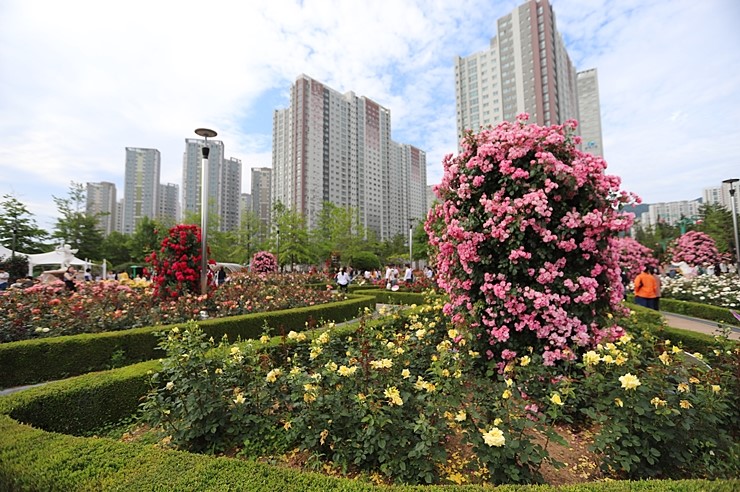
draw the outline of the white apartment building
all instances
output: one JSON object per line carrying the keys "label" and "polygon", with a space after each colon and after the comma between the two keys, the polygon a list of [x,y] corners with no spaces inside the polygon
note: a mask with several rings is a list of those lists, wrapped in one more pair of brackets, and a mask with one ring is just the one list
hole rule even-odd
{"label": "white apartment building", "polygon": [[[224,232],[238,229],[240,220],[240,206],[242,165],[239,159],[224,157],[224,145],[222,141],[216,140],[209,140],[208,177],[209,213],[219,217],[219,230]],[[182,204],[183,213],[200,213],[201,207],[202,149],[205,140],[199,139],[185,139],[185,151],[183,155]]]}
{"label": "white apartment building", "polygon": [[166,184],[160,184],[159,203],[157,218],[163,219],[166,224],[171,225],[177,224],[180,220],[179,191],[179,185],[170,183]]}
{"label": "white apartment building", "polygon": [[145,217],[156,218],[159,206],[159,192],[161,159],[159,149],[126,147],[124,198],[122,226],[123,234],[132,234],[135,230],[138,221]]}
{"label": "white apartment building", "polygon": [[263,240],[269,237],[271,226],[272,198],[273,178],[272,168],[261,167],[251,169],[251,202],[250,207],[252,212],[256,214],[260,221],[261,225],[259,233],[259,237]]}
{"label": "white apartment building", "polygon": [[315,227],[324,202],[356,209],[363,227],[375,231],[382,240],[404,232],[410,218],[422,218],[418,208],[421,203],[426,211],[426,158],[424,152],[410,146],[395,143],[391,139],[390,110],[365,97],[349,92],[342,94],[305,75],[300,75],[291,89],[291,105],[287,109],[275,110],[273,123],[273,159],[272,202],[278,201],[304,215],[310,228]]}
{"label": "white apartment building", "polygon": [[[580,120],[580,130],[593,144],[587,151],[597,150],[602,156],[600,113],[598,101],[598,88],[595,70],[584,72],[579,76],[568,54],[563,40],[557,29],[554,11],[547,0],[530,0],[497,20],[497,33],[491,40],[489,49],[463,57],[457,57],[455,61],[455,79],[458,140],[467,128],[477,133],[480,128],[506,121],[513,121],[519,113],[527,112],[530,116],[529,122],[541,125],[561,124],[570,119]],[[579,119],[579,104],[584,105],[584,113]],[[583,90],[583,100],[579,102],[579,89]]]}
{"label": "white apartment building", "polygon": [[698,220],[701,202],[699,199],[690,201],[680,201],[650,204],[647,212],[641,213],[640,222],[642,227],[653,227],[661,222],[671,225],[676,225],[684,218],[694,221]]}
{"label": "white apartment building", "polygon": [[[726,183],[721,183],[721,186],[706,188],[703,191],[703,197],[704,203],[711,204],[717,204],[726,208],[727,210],[732,211],[732,201],[730,193],[730,184]],[[733,183],[735,207],[736,214],[740,214],[740,182]]]}
{"label": "white apartment building", "polygon": [[86,213],[89,215],[100,214],[97,218],[98,229],[102,232],[104,236],[107,236],[116,229],[116,215],[117,209],[116,188],[115,184],[108,182],[102,182],[94,183],[88,182],[86,185]]}

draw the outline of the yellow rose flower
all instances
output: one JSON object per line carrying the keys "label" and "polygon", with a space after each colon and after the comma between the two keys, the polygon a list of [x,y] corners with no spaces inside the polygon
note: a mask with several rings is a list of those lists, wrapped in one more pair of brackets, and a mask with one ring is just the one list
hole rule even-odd
{"label": "yellow rose flower", "polygon": [[671,359],[669,354],[665,351],[658,357],[663,364],[667,366],[670,365]]}
{"label": "yellow rose flower", "polygon": [[655,406],[656,409],[660,407],[664,407],[667,403],[666,401],[659,398],[657,397],[653,397],[655,398],[651,399],[650,403]]}
{"label": "yellow rose flower", "polygon": [[508,399],[512,396],[512,392],[508,389],[506,389],[502,394],[502,398],[504,399]]}
{"label": "yellow rose flower", "polygon": [[454,420],[458,422],[462,422],[462,421],[466,420],[467,416],[465,410],[461,410],[455,415]]}
{"label": "yellow rose flower", "polygon": [[486,432],[482,432],[483,438],[485,443],[489,446],[502,447],[505,443],[505,438],[502,431],[495,426]]}
{"label": "yellow rose flower", "polygon": [[406,379],[410,378],[411,374],[409,370],[407,369],[403,369],[401,373],[402,377],[405,379]]}
{"label": "yellow rose flower", "polygon": [[714,393],[719,393],[721,389],[720,385],[712,385],[711,388]]}
{"label": "yellow rose flower", "polygon": [[561,406],[563,405],[560,395],[558,392],[556,392],[552,394],[550,398],[550,401],[555,404]]}
{"label": "yellow rose flower", "polygon": [[600,356],[594,351],[592,350],[585,353],[582,358],[583,359],[583,363],[587,366],[595,365],[598,364],[601,359]]}
{"label": "yellow rose flower", "polygon": [[522,356],[520,360],[520,365],[522,366],[526,366],[530,364],[531,360],[529,356]]}
{"label": "yellow rose flower", "polygon": [[618,378],[621,383],[621,387],[627,390],[634,389],[641,385],[640,380],[635,376],[629,373],[628,373]]}
{"label": "yellow rose flower", "polygon": [[619,398],[615,398],[615,400],[614,401],[617,406],[621,408],[621,407],[625,406],[624,405],[623,401]]}
{"label": "yellow rose flower", "polygon": [[234,400],[233,400],[235,404],[241,405],[241,404],[245,403],[246,400],[243,394],[238,394]]}
{"label": "yellow rose flower", "polygon": [[689,401],[685,400],[680,400],[679,406],[684,409],[689,409],[693,407],[693,406]]}
{"label": "yellow rose flower", "polygon": [[393,405],[402,406],[404,402],[400,396],[399,390],[394,386],[385,389],[384,394],[390,401],[390,404]]}

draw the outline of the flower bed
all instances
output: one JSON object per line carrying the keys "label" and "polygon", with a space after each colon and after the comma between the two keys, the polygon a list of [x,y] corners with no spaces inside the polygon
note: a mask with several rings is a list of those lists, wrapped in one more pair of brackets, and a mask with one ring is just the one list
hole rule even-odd
{"label": "flower bed", "polygon": [[668,277],[662,277],[661,297],[689,301],[732,309],[740,309],[740,275],[723,275],[719,276],[709,275],[702,275],[695,277],[677,277],[672,279]]}
{"label": "flower bed", "polygon": [[205,296],[185,294],[176,299],[161,300],[153,295],[152,288],[146,285],[139,288],[112,281],[79,283],[77,292],[66,292],[62,286],[35,286],[27,289],[8,291],[0,297],[0,312],[8,313],[0,319],[0,343],[34,338],[121,330],[146,326],[176,323],[201,316],[202,311],[209,317],[221,317],[314,305],[327,302],[333,298],[330,292],[304,288],[310,278],[301,274],[270,275],[233,274],[231,280]]}
{"label": "flower bed", "polygon": [[635,315],[620,321],[631,334],[599,346],[557,371],[544,365],[544,357],[534,351],[510,357],[501,372],[480,373],[485,357],[471,349],[470,339],[454,329],[441,311],[441,302],[435,308],[427,307],[373,323],[361,324],[357,331],[327,329],[308,338],[301,332],[239,344],[213,343],[193,327],[171,330],[161,344],[168,353],[144,407],[148,422],[161,431],[161,443],[192,451],[243,456],[248,459],[285,459],[338,474],[361,475],[381,483],[526,483],[539,481],[543,463],[559,466],[548,454],[547,442],[563,442],[554,429],[573,422],[595,433],[593,449],[599,453],[602,473],[611,478],[686,477],[732,477],[738,469],[730,454],[738,420],[738,382],[731,371],[739,356],[735,346],[723,341],[710,353],[687,356],[675,342],[655,338]]}

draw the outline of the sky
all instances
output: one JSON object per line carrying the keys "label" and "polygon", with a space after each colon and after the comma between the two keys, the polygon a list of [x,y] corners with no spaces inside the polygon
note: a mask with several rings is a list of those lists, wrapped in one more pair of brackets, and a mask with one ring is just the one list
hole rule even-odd
{"label": "sky", "polygon": [[[339,91],[368,97],[391,111],[393,140],[423,149],[427,154],[427,183],[441,181],[443,156],[457,151],[455,115],[454,60],[488,48],[498,20],[525,0],[214,0],[206,3],[187,0],[64,0],[0,0],[0,197],[9,193],[26,205],[40,227],[52,230],[58,213],[52,197],[67,198],[71,183],[113,181],[122,198],[126,147],[157,148],[161,153],[161,182],[181,184],[183,143],[199,126],[215,129],[227,155],[243,162],[243,192],[249,192],[251,167],[271,167],[272,111],[289,106],[290,85],[303,73]],[[577,70],[598,69],[606,173],[621,176],[624,189],[638,194],[647,203],[697,199],[705,187],[719,186],[722,180],[740,175],[740,0],[551,0],[559,30]]]}

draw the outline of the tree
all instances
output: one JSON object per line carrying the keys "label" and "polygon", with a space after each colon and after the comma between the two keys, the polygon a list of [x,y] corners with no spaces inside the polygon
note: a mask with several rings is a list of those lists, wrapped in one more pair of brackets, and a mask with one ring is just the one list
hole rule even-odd
{"label": "tree", "polygon": [[59,239],[61,243],[68,244],[74,249],[78,250],[76,256],[82,258],[90,258],[99,259],[103,239],[101,231],[97,228],[98,224],[98,219],[102,214],[98,213],[89,215],[86,212],[86,192],[82,184],[71,181],[68,198],[52,197],[61,216],[56,221],[55,230],[52,235],[55,238]]}
{"label": "tree", "polygon": [[29,267],[29,262],[27,256],[20,255],[10,256],[4,258],[0,255],[0,268],[6,271],[9,275],[9,279],[11,282],[16,279],[25,277],[28,273]]}
{"label": "tree", "polygon": [[734,233],[732,215],[731,211],[724,207],[718,204],[702,204],[699,209],[700,220],[696,223],[695,230],[709,235],[714,240],[717,248],[720,253],[728,253],[732,251],[734,242],[733,237]]}
{"label": "tree", "polygon": [[[305,219],[301,214],[295,211],[287,209],[282,203],[278,202],[274,208],[274,214],[276,229],[275,244],[278,255],[277,259],[280,267],[284,265],[291,264],[291,272],[296,264],[302,264],[311,263],[313,259],[309,245],[309,235]],[[279,252],[277,242],[279,239]]]}
{"label": "tree", "polygon": [[649,226],[637,225],[636,230],[635,239],[641,244],[649,248],[653,251],[654,255],[660,263],[664,263],[669,260],[667,253],[669,244],[680,236],[680,228],[669,224],[661,219],[653,226]]}
{"label": "tree", "polygon": [[465,135],[460,156],[445,158],[443,179],[438,189],[441,201],[430,214],[426,228],[436,255],[437,282],[451,297],[444,310],[462,330],[471,331],[476,349],[501,367],[520,354],[534,354],[545,366],[572,359],[603,340],[612,340],[624,333],[610,313],[621,310],[623,289],[613,245],[618,233],[631,227],[631,217],[620,213],[618,208],[634,199],[627,193],[618,191],[619,177],[605,175],[606,162],[602,158],[577,150],[574,140],[575,122],[547,127],[527,124],[523,114],[514,122],[503,122],[495,128]]}
{"label": "tree", "polygon": [[136,224],[134,232],[129,238],[128,243],[130,254],[130,260],[137,262],[144,262],[151,253],[159,249],[161,242],[164,238],[164,231],[167,231],[163,227],[157,220],[146,217],[142,217]]}
{"label": "tree", "polygon": [[103,239],[100,251],[102,258],[107,260],[113,265],[118,265],[134,261],[131,248],[131,240],[132,238],[117,231],[113,231]]}
{"label": "tree", "polygon": [[6,194],[0,204],[0,243],[14,251],[20,251],[26,253],[37,253],[43,251],[40,242],[47,238],[48,234],[43,230],[37,227],[36,223],[26,206],[12,195]]}
{"label": "tree", "polygon": [[376,241],[376,236],[370,231],[363,227],[357,211],[351,207],[341,207],[329,202],[324,202],[319,214],[317,227],[311,233],[314,255],[320,261],[325,261],[335,252],[339,252],[344,257],[351,257],[355,252],[379,250]]}

